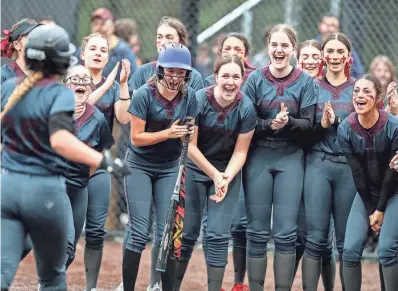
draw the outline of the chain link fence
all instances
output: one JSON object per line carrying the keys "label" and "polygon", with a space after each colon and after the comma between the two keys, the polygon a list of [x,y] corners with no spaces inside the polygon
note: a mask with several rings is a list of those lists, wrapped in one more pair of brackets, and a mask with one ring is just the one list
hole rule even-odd
{"label": "chain link fence", "polygon": [[[133,18],[137,25],[137,42],[135,52],[141,63],[156,59],[155,35],[158,23],[161,17],[166,15],[180,18],[188,28],[190,47],[198,68],[204,77],[211,74],[215,58],[218,52],[217,39],[221,34],[234,31],[243,32],[253,44],[249,60],[256,66],[265,65],[266,54],[264,54],[264,34],[266,29],[277,23],[289,23],[296,29],[299,41],[316,38],[321,38],[319,33],[322,16],[326,14],[334,15],[340,20],[339,29],[350,37],[358,57],[355,62],[362,65],[358,74],[367,72],[373,58],[381,54],[390,57],[394,64],[398,63],[398,4],[396,0],[383,0],[377,1],[365,0],[202,0],[34,0],[2,0],[1,23],[3,29],[8,29],[21,18],[28,17],[39,20],[51,18],[58,24],[67,29],[75,43],[79,45],[84,36],[90,34],[90,15],[96,8],[107,7],[117,19],[124,18]],[[108,217],[107,228],[110,233],[122,233],[127,211],[124,197],[123,180],[113,179],[111,210]],[[114,133],[118,142],[114,149],[114,153],[123,159],[129,136],[128,127],[115,126]]]}

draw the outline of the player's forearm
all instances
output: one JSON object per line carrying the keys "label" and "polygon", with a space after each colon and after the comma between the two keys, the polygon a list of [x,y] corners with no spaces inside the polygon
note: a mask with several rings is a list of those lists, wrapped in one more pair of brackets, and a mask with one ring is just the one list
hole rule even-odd
{"label": "player's forearm", "polygon": [[232,156],[224,173],[228,178],[228,179],[233,180],[238,173],[240,172],[246,161],[247,156],[247,152],[234,152]]}
{"label": "player's forearm", "polygon": [[156,144],[164,141],[168,139],[168,130],[161,130],[163,131],[155,132],[143,132],[135,135],[131,135],[131,142],[133,146],[141,147],[142,146],[148,146]]}
{"label": "player's forearm", "polygon": [[103,159],[103,155],[100,153],[92,149],[88,146],[82,142],[75,136],[71,133],[66,130],[59,130],[51,135],[50,140],[52,148],[60,155],[65,158],[71,161],[87,165],[91,167],[98,167]]}
{"label": "player's forearm", "polygon": [[115,114],[117,119],[119,123],[124,124],[128,124],[130,121],[130,112],[129,114],[128,109],[129,107],[131,102],[129,94],[128,87],[127,83],[124,83],[120,84],[120,99],[115,104]]}
{"label": "player's forearm", "polygon": [[189,143],[188,152],[188,156],[206,175],[212,179],[214,179],[214,176],[218,171],[206,158],[198,148],[196,145],[190,144]]}
{"label": "player's forearm", "polygon": [[94,105],[103,97],[106,92],[110,89],[106,81],[105,83],[98,88],[93,91],[90,95],[87,101],[89,103],[92,105]]}

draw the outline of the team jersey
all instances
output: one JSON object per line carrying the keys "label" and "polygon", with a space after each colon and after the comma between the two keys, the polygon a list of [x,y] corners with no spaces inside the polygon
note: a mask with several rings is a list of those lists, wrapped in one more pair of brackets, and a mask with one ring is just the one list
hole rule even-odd
{"label": "team jersey", "polygon": [[[85,111],[76,121],[76,137],[83,142],[95,150],[101,152],[106,149],[110,149],[114,142],[112,133],[104,116],[99,109],[92,105],[87,103]],[[87,186],[89,181],[89,166],[77,163],[69,162],[70,167],[69,168],[65,175],[66,183],[81,187]]]}
{"label": "team jersey", "polygon": [[[224,167],[228,165],[234,151],[236,142],[238,138],[239,134],[247,133],[254,129],[257,123],[257,116],[253,105],[250,99],[241,92],[238,93],[234,102],[225,108],[221,107],[216,100],[214,94],[215,85],[196,92],[196,97],[198,105],[198,114],[195,120],[195,125],[198,126],[198,135],[197,146],[204,156],[208,159],[210,163]],[[196,167],[193,162],[189,161],[189,167]]]}
{"label": "team jersey", "polygon": [[[208,87],[211,86],[216,85],[215,78],[214,74],[212,74],[205,78],[204,83],[204,87]],[[245,64],[245,70],[243,78],[243,81],[242,86],[246,81],[251,72],[255,71],[255,68],[251,67],[246,63]]]}
{"label": "team jersey", "polygon": [[[49,79],[43,79],[24,95],[22,99],[3,117],[2,124],[2,168],[15,172],[37,175],[63,175],[64,171],[67,167],[67,162],[52,149],[50,142],[49,119],[52,115],[63,112],[74,112],[75,108],[74,92],[60,83]],[[20,82],[21,78],[14,78],[3,83],[1,93],[1,102],[3,109],[13,91]]]}
{"label": "team jersey", "polygon": [[[270,142],[278,141],[279,142],[294,142],[300,139],[300,135],[304,132],[308,132],[312,127],[315,111],[315,107],[317,98],[314,83],[311,77],[306,73],[298,69],[293,68],[289,75],[283,78],[275,78],[271,73],[269,67],[265,67],[256,70],[250,74],[242,90],[252,101],[257,112],[259,123],[256,129],[254,140],[257,144],[263,144],[263,141]],[[275,131],[271,127],[271,122],[281,110],[281,103],[283,102],[289,113],[289,121],[283,128]]]}
{"label": "team jersey", "polygon": [[336,116],[340,121],[344,119],[355,110],[352,101],[352,96],[355,80],[354,78],[350,78],[344,83],[336,87],[330,84],[325,76],[322,79],[316,82],[318,86],[318,99],[315,118],[316,124],[314,127],[314,134],[318,141],[312,148],[315,150],[324,152],[330,154],[339,155],[343,155],[343,153],[336,143],[337,137],[337,131],[338,123],[329,127],[328,129],[324,129],[321,124],[323,113],[325,103],[330,102]]}
{"label": "team jersey", "polygon": [[[146,121],[145,132],[156,132],[164,130],[170,127],[178,119],[182,122],[186,116],[196,117],[197,113],[197,103],[194,90],[190,87],[188,87],[185,95],[178,94],[172,101],[170,101],[161,96],[154,81],[146,84],[136,91],[128,110],[130,113],[139,118]],[[177,161],[181,153],[182,145],[180,139],[169,139],[153,145],[137,147],[131,144],[129,140],[129,147],[132,152],[150,161],[164,163]]]}
{"label": "team jersey", "polygon": [[398,194],[398,173],[389,168],[389,163],[398,150],[398,118],[379,109],[379,118],[375,125],[370,129],[366,129],[361,126],[358,120],[358,115],[354,112],[349,115],[339,126],[337,136],[339,145],[346,157],[351,167],[357,190],[362,199],[368,214],[372,214],[376,210],[384,212],[388,199],[394,194]]}
{"label": "team jersey", "polygon": [[[111,131],[113,130],[113,126],[115,115],[115,106],[114,106],[117,101],[119,101],[120,95],[120,86],[118,82],[116,81],[115,80],[112,86],[100,99],[95,105],[104,115],[107,122]],[[107,79],[103,76],[101,82],[96,85],[95,84],[96,89],[103,85],[106,80]]]}
{"label": "team jersey", "polygon": [[[129,87],[130,95],[133,95],[133,91],[138,89],[146,83],[152,77],[156,74],[156,62],[152,62],[143,65],[139,67],[137,71],[134,75],[132,79],[129,80]],[[195,92],[203,88],[203,82],[202,77],[198,71],[192,68],[191,77],[188,84]]]}
{"label": "team jersey", "polygon": [[23,77],[27,76],[25,74],[15,61],[13,61],[9,63],[2,66],[1,67],[1,84],[2,84],[7,80],[16,77]]}

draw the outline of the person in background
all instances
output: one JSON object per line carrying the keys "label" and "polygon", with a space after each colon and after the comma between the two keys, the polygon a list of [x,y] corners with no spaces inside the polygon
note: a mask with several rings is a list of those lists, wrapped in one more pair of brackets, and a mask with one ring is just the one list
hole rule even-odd
{"label": "person in background", "polygon": [[[92,13],[91,20],[91,32],[103,34],[106,38],[109,44],[109,58],[108,62],[105,67],[103,72],[103,76],[106,77],[110,74],[118,62],[119,62],[123,59],[129,60],[131,67],[131,73],[129,77],[129,81],[131,79],[138,67],[137,66],[135,53],[131,50],[129,44],[122,39],[115,35],[115,25],[114,21],[115,19],[112,13],[108,9],[104,8],[98,8]],[[75,55],[79,58],[81,64],[84,64],[80,57],[81,49],[78,49]],[[116,79],[120,79],[121,66],[120,66],[117,74]]]}
{"label": "person in background", "polygon": [[213,71],[212,68],[212,64],[213,66],[212,60],[209,54],[209,45],[206,43],[202,43],[199,47],[197,54],[196,63],[196,68],[203,77],[210,75]]}
{"label": "person in background", "polygon": [[131,18],[124,18],[116,20],[115,25],[115,35],[130,45],[131,50],[135,53],[136,57],[137,66],[139,67],[143,64],[142,60],[138,57],[137,56],[141,50],[141,45],[140,38],[138,32],[138,28],[137,24],[135,20]]}
{"label": "person in background", "polygon": [[[330,34],[340,32],[340,22],[339,18],[332,14],[324,14],[321,19],[320,24],[319,22],[318,27],[319,35],[315,39],[322,43],[326,38]],[[351,77],[357,78],[364,74],[364,68],[362,64],[358,53],[353,47],[351,52],[354,62],[351,66]]]}
{"label": "person in background", "polygon": [[369,73],[379,79],[382,85],[383,94],[384,98],[380,103],[380,109],[386,108],[388,101],[388,96],[391,96],[396,86],[396,76],[394,66],[391,60],[387,56],[381,55],[377,55],[372,61],[369,68]]}

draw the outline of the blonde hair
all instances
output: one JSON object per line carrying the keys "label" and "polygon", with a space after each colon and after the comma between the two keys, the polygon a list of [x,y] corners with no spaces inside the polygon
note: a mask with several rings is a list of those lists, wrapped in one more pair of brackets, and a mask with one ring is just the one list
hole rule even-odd
{"label": "blonde hair", "polygon": [[390,71],[391,76],[391,80],[388,82],[390,83],[396,80],[396,76],[394,67],[393,63],[387,56],[383,55],[377,55],[372,61],[369,68],[369,73],[373,75],[374,71],[379,63],[383,63],[387,66],[389,71]]}
{"label": "blonde hair", "polygon": [[108,49],[109,52],[109,43],[107,39],[103,34],[97,33],[93,33],[89,35],[84,38],[82,42],[81,47],[81,48],[83,52],[85,48],[90,39],[95,37],[99,37],[105,39],[107,43]]}
{"label": "blonde hair", "polygon": [[8,113],[8,111],[14,107],[30,90],[32,88],[43,78],[43,73],[41,72],[34,72],[26,77],[14,90],[10,96],[7,102],[2,110],[0,114],[0,120],[2,120],[4,116]]}
{"label": "blonde hair", "polygon": [[288,37],[293,47],[295,47],[297,43],[297,38],[296,33],[292,26],[291,26],[287,24],[278,24],[273,27],[268,36],[267,42],[269,45],[271,37],[275,32],[281,32],[285,33]]}

